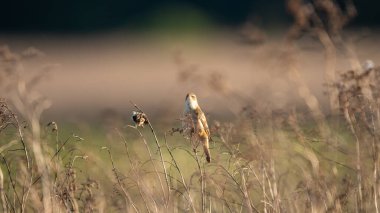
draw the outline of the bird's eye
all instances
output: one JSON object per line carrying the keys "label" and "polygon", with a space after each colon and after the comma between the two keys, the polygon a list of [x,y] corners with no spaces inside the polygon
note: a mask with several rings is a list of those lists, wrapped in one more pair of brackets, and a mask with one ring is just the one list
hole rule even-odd
{"label": "bird's eye", "polygon": [[193,98],[195,98],[195,95],[190,96]]}

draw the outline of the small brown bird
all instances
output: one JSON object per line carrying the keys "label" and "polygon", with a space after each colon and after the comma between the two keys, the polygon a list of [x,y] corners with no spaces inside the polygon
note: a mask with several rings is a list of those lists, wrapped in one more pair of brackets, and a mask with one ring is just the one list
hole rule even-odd
{"label": "small brown bird", "polygon": [[146,115],[144,113],[140,112],[133,111],[132,114],[132,119],[138,127],[144,127],[144,124],[148,124],[148,120]]}
{"label": "small brown bird", "polygon": [[[184,116],[190,118],[192,122],[191,127],[191,132],[195,134],[196,138],[201,142],[205,153],[207,162],[211,161],[209,146],[210,133],[205,114],[203,112],[198,104],[197,98],[195,94],[193,93],[187,93],[185,101],[185,105]],[[184,124],[184,126],[185,126],[189,124]]]}

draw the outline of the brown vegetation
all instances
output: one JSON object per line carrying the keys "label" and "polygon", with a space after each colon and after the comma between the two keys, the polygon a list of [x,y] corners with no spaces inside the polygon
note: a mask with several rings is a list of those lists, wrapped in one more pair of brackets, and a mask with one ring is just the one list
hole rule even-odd
{"label": "brown vegetation", "polygon": [[[345,12],[332,1],[318,0],[314,4],[304,5],[300,1],[292,0],[288,2],[289,10],[295,18],[295,25],[290,29],[281,51],[281,64],[285,65],[288,76],[303,103],[282,109],[275,108],[268,102],[253,99],[241,94],[230,85],[225,77],[217,71],[207,74],[195,71],[197,67],[188,64],[181,54],[176,55],[175,62],[179,69],[178,76],[182,83],[203,78],[203,88],[232,102],[239,102],[245,105],[235,116],[235,120],[224,122],[214,120],[210,126],[212,141],[210,147],[213,157],[212,163],[206,163],[204,157],[197,150],[197,143],[180,128],[170,128],[166,131],[156,131],[148,113],[132,103],[137,115],[141,115],[137,126],[126,125],[126,129],[108,127],[107,142],[97,151],[86,149],[75,143],[86,140],[74,134],[65,138],[59,125],[54,121],[43,124],[40,116],[51,104],[33,89],[52,66],[45,66],[42,72],[26,77],[22,75],[24,61],[46,55],[33,47],[18,55],[5,46],[0,49],[0,87],[10,98],[0,100],[0,133],[1,139],[0,198],[2,212],[117,212],[121,211],[132,212],[308,212],[378,212],[379,182],[380,69],[368,61],[362,66],[353,49],[354,45],[340,36],[340,30],[356,14],[352,4],[349,0]],[[319,101],[302,78],[302,69],[299,65],[297,42],[301,35],[314,37],[323,45],[326,62],[324,72],[330,111],[322,110]],[[338,75],[336,71],[337,46],[342,47],[352,68]],[[180,116],[173,115],[173,121]]]}

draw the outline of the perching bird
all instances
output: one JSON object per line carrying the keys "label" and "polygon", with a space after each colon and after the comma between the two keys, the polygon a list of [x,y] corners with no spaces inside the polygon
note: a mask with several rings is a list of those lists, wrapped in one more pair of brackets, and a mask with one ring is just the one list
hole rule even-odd
{"label": "perching bird", "polygon": [[375,65],[373,61],[371,60],[366,60],[362,65],[363,71],[366,72],[367,72],[375,68]]}
{"label": "perching bird", "polygon": [[133,111],[132,114],[132,119],[135,123],[136,125],[140,127],[144,127],[144,124],[148,124],[148,120],[145,114],[141,112],[139,112]]}
{"label": "perching bird", "polygon": [[210,133],[209,129],[205,115],[198,104],[197,98],[195,94],[193,93],[187,93],[185,101],[185,105],[184,116],[191,119],[190,126],[191,124],[191,131],[202,144],[206,158],[207,162],[211,162],[211,158],[209,149],[209,145]]}

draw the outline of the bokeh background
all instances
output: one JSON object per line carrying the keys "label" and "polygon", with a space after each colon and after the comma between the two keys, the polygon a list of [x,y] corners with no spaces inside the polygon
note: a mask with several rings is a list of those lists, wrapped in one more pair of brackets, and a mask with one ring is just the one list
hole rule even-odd
{"label": "bokeh background", "polygon": [[[138,1],[42,1],[3,1],[3,10],[0,14],[0,42],[7,45],[16,53],[32,46],[44,52],[44,62],[58,65],[39,86],[41,93],[51,100],[53,105],[45,114],[48,119],[94,119],[105,113],[112,112],[127,118],[132,107],[129,101],[133,101],[141,105],[153,115],[157,115],[162,119],[181,114],[185,94],[190,91],[197,93],[206,111],[216,117],[225,116],[233,116],[234,111],[241,109],[243,103],[235,100],[226,103],[226,96],[221,94],[221,90],[210,85],[212,79],[218,79],[219,83],[241,95],[239,100],[252,99],[270,102],[278,108],[286,107],[290,103],[298,100],[279,60],[282,56],[280,49],[287,31],[294,21],[287,9],[285,1],[264,0],[250,1],[198,1],[194,0],[170,1],[159,0],[155,1],[142,0]],[[373,0],[354,1],[358,14],[345,29],[346,36],[365,38],[357,41],[356,48],[360,60],[370,59],[376,62],[380,60],[380,55],[377,49],[380,14],[380,3]],[[301,48],[305,50],[301,56],[304,79],[323,104],[325,100],[323,84],[324,79],[320,65],[324,63],[323,47],[316,41],[307,37],[300,41]],[[346,60],[338,60],[337,70],[347,70],[350,66]],[[33,65],[28,65],[27,72],[33,72]],[[346,1],[336,1],[343,6]]]}
{"label": "bokeh background", "polygon": [[[132,212],[133,202],[143,212],[188,212],[192,204],[193,212],[224,211],[238,212],[263,212],[378,212],[378,198],[380,194],[378,169],[380,165],[379,151],[380,107],[380,57],[379,44],[380,4],[378,0],[337,1],[329,0],[289,0],[285,1],[263,0],[226,1],[220,0],[146,1],[53,0],[21,1],[2,1],[0,15],[0,142],[0,189],[1,209],[12,208],[16,212],[49,212],[50,207],[64,211],[92,212],[97,209],[106,212]],[[195,92],[209,123],[211,135],[210,147],[212,162],[206,164],[198,140],[180,129],[185,96],[188,92]],[[136,103],[149,117],[151,126],[143,128],[132,126],[131,113],[136,109],[131,102]],[[370,59],[374,65],[365,67],[361,64]]]}
{"label": "bokeh background", "polygon": [[[76,1],[69,1],[59,0],[53,1],[41,0],[36,2],[26,1],[9,1],[3,2],[4,11],[0,14],[1,32],[29,32],[58,33],[101,32],[118,29],[132,31],[149,30],[147,31],[162,29],[166,27],[172,27],[176,32],[192,26],[197,28],[222,27],[236,27],[254,17],[258,18],[263,25],[269,28],[273,25],[285,25],[292,22],[292,18],[286,11],[285,2],[274,0],[248,0],[232,1],[224,0],[220,1],[214,0],[207,1],[191,0],[159,0],[153,1],[149,0],[133,1],[92,1],[88,0]],[[380,2],[372,0],[353,1],[360,15],[351,24],[357,26],[378,26],[380,16],[379,12]],[[335,1],[343,5],[345,1],[340,0]],[[313,2],[307,0],[303,2]]]}

